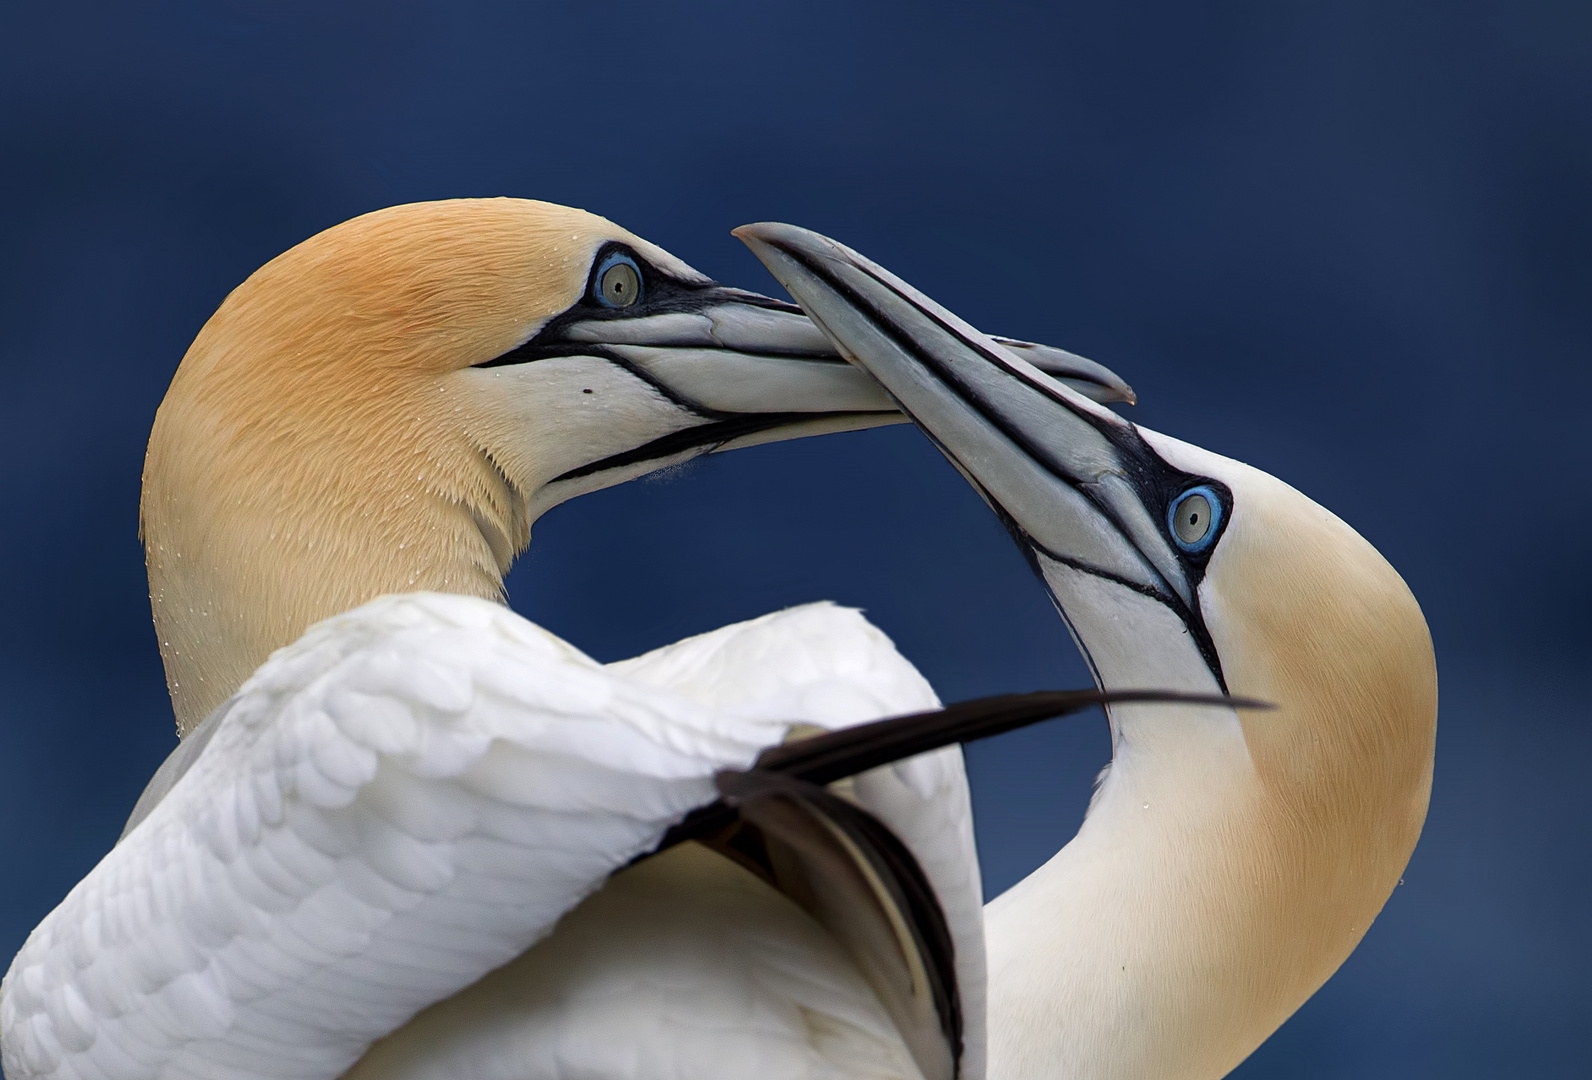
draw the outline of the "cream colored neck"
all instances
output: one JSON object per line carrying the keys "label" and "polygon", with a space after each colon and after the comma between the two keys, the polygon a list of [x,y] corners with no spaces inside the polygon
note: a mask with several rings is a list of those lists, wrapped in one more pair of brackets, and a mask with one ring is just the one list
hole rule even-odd
{"label": "cream colored neck", "polygon": [[[989,904],[986,915],[989,974],[990,1080],[1215,1080],[1234,1068],[1326,981],[1359,942],[1384,903],[1413,841],[1394,820],[1381,844],[1352,823],[1314,821],[1271,789],[1238,746],[1188,739],[1178,752],[1143,756],[1123,746],[1076,838],[1035,873]],[[1182,718],[1167,714],[1161,720],[1174,727]]]}
{"label": "cream colored neck", "polygon": [[[1218,642],[1233,692],[1279,705],[1268,713],[1116,707],[1116,757],[1078,834],[1054,859],[988,906],[990,1080],[1214,1080],[1230,1071],[1325,982],[1357,945],[1393,889],[1418,837],[1430,788],[1436,699],[1429,639],[1408,592],[1379,558],[1362,566],[1386,579],[1388,602],[1369,606],[1351,595],[1341,605],[1377,619],[1336,627],[1342,593],[1294,602],[1312,631],[1328,627],[1319,648],[1289,642],[1286,624],[1266,620],[1259,604],[1287,605],[1282,583],[1266,582],[1260,562],[1249,562],[1250,610],[1218,627]],[[1177,669],[1159,670],[1150,634],[1140,645],[1140,670],[1102,668],[1107,686],[1179,684]]]}
{"label": "cream colored neck", "polygon": [[[153,616],[180,734],[185,734],[240,686],[271,652],[294,640],[313,623],[388,593],[431,589],[501,599],[502,570],[476,519],[460,505],[433,499],[434,504],[405,524],[359,514],[308,520],[272,513],[270,507],[248,506],[215,517],[206,529],[146,527],[146,553]],[[190,520],[207,520],[207,510],[192,507]]]}
{"label": "cream colored neck", "polygon": [[478,426],[484,422],[454,376],[525,341],[548,317],[573,305],[586,287],[584,272],[571,272],[571,257],[587,258],[608,237],[641,242],[586,212],[522,200],[490,199],[414,204],[370,213],[312,237],[260,268],[228,296],[191,344],[156,416],[146,459],[140,517],[148,561],[152,607],[180,729],[186,732],[229,695],[271,651],[292,641],[315,621],[387,592],[426,588],[497,597],[507,564],[529,540],[525,499],[488,455]]}
{"label": "cream colored neck", "polygon": [[1261,877],[1276,881],[1276,872],[1262,869],[1264,854],[1234,839],[1256,817],[1262,794],[1240,737],[1212,738],[1203,718],[1166,709],[1157,719],[1169,737],[1149,753],[1123,744],[1077,837],[1046,864],[986,908],[991,1028],[990,1080],[1039,1080],[1176,1077],[1180,1080],[1222,1076],[1292,1011],[1287,994],[1254,976],[1267,965]]}
{"label": "cream colored neck", "polygon": [[293,641],[313,623],[387,593],[430,589],[501,599],[502,575],[530,537],[524,500],[486,456],[456,430],[449,396],[432,389],[421,404],[401,401],[381,415],[336,421],[315,416],[272,415],[265,421],[238,406],[228,410],[184,383],[181,371],[157,417],[146,462],[141,517],[154,619],[180,734],[186,734],[242,684],[272,651]]}

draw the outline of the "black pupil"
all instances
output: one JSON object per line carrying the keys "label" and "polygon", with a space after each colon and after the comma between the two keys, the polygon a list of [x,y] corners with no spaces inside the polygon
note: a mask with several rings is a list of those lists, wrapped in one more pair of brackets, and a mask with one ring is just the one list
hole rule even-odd
{"label": "black pupil", "polygon": [[1174,530],[1182,543],[1189,545],[1197,544],[1203,541],[1209,529],[1206,519],[1208,514],[1214,514],[1207,498],[1202,494],[1195,493],[1187,496],[1179,503],[1174,522]]}
{"label": "black pupil", "polygon": [[636,271],[627,264],[622,263],[612,266],[604,272],[601,285],[605,298],[613,304],[624,306],[634,302],[638,282]]}

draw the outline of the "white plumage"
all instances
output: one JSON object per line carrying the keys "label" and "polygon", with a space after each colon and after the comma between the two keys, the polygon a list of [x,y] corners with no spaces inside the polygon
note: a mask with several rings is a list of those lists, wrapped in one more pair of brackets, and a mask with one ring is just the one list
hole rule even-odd
{"label": "white plumage", "polygon": [[[934,1080],[995,1080],[1217,1078],[1236,1065],[1333,972],[1383,905],[1418,836],[1431,781],[1436,672],[1421,611],[1394,570],[1343,522],[1264,472],[1132,426],[1094,401],[1132,397],[1119,378],[1072,355],[985,336],[875,264],[811,232],[770,224],[739,231],[857,367],[851,368],[796,308],[716,284],[607,221],[545,204],[485,200],[394,208],[332,229],[271,262],[228,298],[189,351],[155,422],[141,503],[156,622],[184,742],[151,784],[122,841],[34,932],[0,985],[0,1058],[10,1080],[142,1080],[219,1077],[294,1080],[743,1080],[747,1077]],[[936,705],[930,687],[858,613],[824,604],[795,608],[605,667],[493,601],[537,514],[561,500],[718,448],[900,420],[894,403],[930,433],[1018,536],[1105,690],[1228,691],[1278,704],[1272,714],[1124,703],[1110,709],[1116,758],[1078,839],[989,910],[990,984],[966,779],[954,748],[877,769],[835,786],[896,833],[922,869],[912,896],[936,895],[953,948],[901,933],[902,907],[867,882],[873,864],[834,822],[859,815],[829,794],[816,845],[875,922],[837,920],[795,896],[815,879],[781,874],[776,844],[744,864],[725,835],[653,852],[669,828],[716,797],[715,776],[794,736]],[[887,977],[867,949],[879,941],[902,951]]]}
{"label": "white plumage", "polygon": [[[789,610],[606,667],[495,603],[439,593],[386,597],[318,625],[293,645],[278,651],[216,716],[208,746],[174,787],[32,935],[11,967],[0,1004],[7,1074],[70,1077],[334,1077],[425,1005],[444,1000],[519,955],[693,808],[713,801],[715,771],[746,767],[796,721],[831,727],[936,705],[928,684],[858,612],[823,604]],[[778,1074],[815,1077],[824,1046],[865,1044],[899,1076],[912,1060],[852,965],[796,905],[718,856],[690,845],[620,877],[625,884],[590,914],[609,952],[555,942],[565,961],[557,976],[587,994],[607,984],[606,1012],[574,1008],[586,1023],[649,1015],[660,989],[615,974],[612,951],[652,919],[675,920],[673,954],[707,970],[745,971],[683,946],[710,928],[689,868],[703,871],[730,933],[717,959],[757,957],[770,973],[743,1002],[756,1021],[743,1031]],[[959,753],[951,749],[859,779],[856,795],[916,851],[947,904],[968,985],[982,981],[980,892]],[[557,1020],[557,1010],[511,1036],[515,1059],[563,1061],[613,1048]],[[679,1011],[712,1016],[717,998],[676,1000]],[[657,1031],[688,1045],[691,1026],[663,1023]],[[536,952],[516,970],[535,981]],[[741,1066],[715,1053],[727,1077]],[[429,1075],[409,1059],[402,1075]]]}
{"label": "white plumage", "polygon": [[1398,573],[1352,528],[1296,490],[1253,467],[1144,429],[1087,400],[867,258],[811,231],[769,222],[736,231],[848,357],[877,379],[1001,515],[1060,611],[1101,687],[1223,691],[1276,706],[1267,711],[1117,703],[1108,706],[1114,754],[1078,835],[1041,868],[988,905],[989,1075],[997,1080],[1215,1080],[1235,1067],[1323,983],[1356,946],[1398,882],[1424,821],[1432,777],[1438,687],[1431,639],[1418,605]]}

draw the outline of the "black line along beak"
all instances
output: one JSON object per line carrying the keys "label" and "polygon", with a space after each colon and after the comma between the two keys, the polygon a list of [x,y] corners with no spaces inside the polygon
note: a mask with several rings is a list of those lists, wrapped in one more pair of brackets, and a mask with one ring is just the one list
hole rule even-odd
{"label": "black line along beak", "polygon": [[[785,367],[786,379],[800,369],[803,394],[815,408],[801,410],[895,408],[858,369],[840,365],[841,357],[828,337],[795,305],[748,291],[719,285],[682,282],[649,273],[650,291],[634,308],[604,308],[585,300],[550,322],[529,342],[480,366],[497,367],[598,349],[637,365],[661,378],[678,381],[681,393],[697,392],[704,404],[727,410],[762,411],[760,399],[736,393],[745,386],[704,385],[701,351],[726,351],[742,357],[770,360],[831,362],[838,366],[819,379],[808,369]],[[1136,402],[1132,388],[1116,373],[1094,361],[1057,347],[1009,338],[995,338],[999,344],[1096,402]],[[798,411],[802,399],[794,399],[790,411]]]}
{"label": "black line along beak", "polygon": [[585,299],[553,319],[525,344],[480,366],[499,367],[572,356],[598,356],[623,367],[693,411],[714,419],[753,413],[894,413],[896,408],[871,377],[843,361],[830,341],[793,305],[750,292],[716,285],[677,282],[649,274],[647,294],[631,306],[607,309]]}
{"label": "black line along beak", "polygon": [[1209,552],[1190,554],[1174,543],[1168,527],[1171,503],[1194,483],[1205,483],[1230,509],[1230,495],[1219,482],[1191,476],[1160,459],[1133,425],[1035,366],[865,257],[822,235],[786,224],[760,223],[734,230],[848,358],[871,373],[900,407],[931,437],[1005,521],[1053,592],[1055,587],[1041,565],[1048,560],[1118,584],[1165,604],[1196,639],[1202,657],[1221,686],[1220,665],[1197,604],[1196,591]]}
{"label": "black line along beak", "polygon": [[591,448],[607,450],[549,477],[538,490],[544,506],[712,452],[803,436],[904,422],[904,418],[872,376],[842,360],[830,341],[792,304],[707,281],[682,281],[658,270],[627,249],[619,249],[637,274],[629,280],[638,293],[622,305],[604,304],[595,287],[521,345],[477,367],[516,371],[536,385],[555,385],[568,365],[608,370],[630,407],[591,415],[604,429]]}
{"label": "black line along beak", "polygon": [[[583,296],[518,347],[476,366],[491,369],[523,369],[527,375],[547,361],[597,361],[625,373],[626,384],[649,386],[662,410],[645,414],[627,445],[623,422],[608,421],[611,450],[549,476],[539,490],[546,505],[707,453],[810,435],[866,428],[906,421],[894,402],[869,372],[845,361],[828,337],[796,305],[662,268],[629,246],[615,242],[597,251]],[[1006,345],[1100,400],[1132,400],[1132,390],[1105,367],[1057,348],[1010,340]]]}
{"label": "black line along beak", "polygon": [[[479,367],[503,367],[568,356],[597,356],[625,369],[702,422],[668,435],[656,445],[638,447],[618,459],[593,462],[579,469],[579,476],[701,452],[797,436],[903,422],[895,404],[867,372],[845,362],[827,336],[793,304],[701,279],[686,280],[655,266],[623,244],[609,244],[593,261],[592,278],[582,299],[544,325],[529,341]],[[1133,401],[1132,389],[1103,365],[1054,347],[1007,339],[1004,344],[1098,401]],[[610,303],[598,275],[617,259],[634,270],[634,292],[621,303]]]}

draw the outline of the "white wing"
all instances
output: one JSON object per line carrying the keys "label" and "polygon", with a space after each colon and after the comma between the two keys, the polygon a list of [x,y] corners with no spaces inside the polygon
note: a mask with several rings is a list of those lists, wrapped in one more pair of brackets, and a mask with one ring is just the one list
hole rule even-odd
{"label": "white wing", "polygon": [[[420,594],[387,598],[322,624],[268,661],[240,692],[188,774],[31,935],[0,988],[0,1039],[9,1077],[332,1077],[345,1070],[376,1039],[526,950],[615,869],[648,848],[689,809],[711,800],[714,771],[746,765],[796,718],[723,705],[712,709],[671,688],[651,657],[609,670],[496,605],[459,597]],[[797,698],[814,679],[797,676],[780,685]],[[846,696],[839,674],[828,692],[855,704],[873,690]]]}
{"label": "white wing", "polygon": [[727,719],[679,696],[620,677],[497,605],[451,596],[417,595],[385,599],[322,624],[269,661],[245,686],[203,754],[170,793],[31,936],[6,978],[0,1018],[8,1076],[336,1076],[374,1039],[522,952],[616,868],[652,845],[671,822],[713,797],[711,773],[727,765],[745,765],[785,727]]}
{"label": "white wing", "polygon": [[[619,873],[532,950],[451,999],[425,1011],[372,1049],[346,1080],[473,1080],[691,1078],[698,1080],[857,1078],[919,1080],[920,1074],[902,1040],[854,964],[810,916],[754,875],[693,843]],[[815,603],[701,635],[609,667],[651,685],[671,689],[750,723],[797,720],[832,728],[938,705],[932,690],[880,631],[853,610]],[[984,963],[981,897],[961,751],[952,748],[859,776],[850,791],[911,846],[940,897],[956,942],[965,1018],[963,1077],[982,1077]]]}
{"label": "white wing", "polygon": [[622,871],[561,921],[552,934],[522,956],[446,1001],[424,1011],[367,1053],[344,1080],[806,1080],[923,1080],[879,1000],[835,940],[793,902],[747,870],[695,843],[686,843]]}
{"label": "white wing", "polygon": [[[753,723],[793,719],[833,730],[890,715],[933,709],[941,703],[926,680],[896,649],[888,637],[855,610],[817,602],[726,627],[611,666],[651,684],[670,688]],[[963,1080],[981,1080],[984,1074],[986,982],[982,885],[978,867],[969,789],[960,747],[950,747],[860,775],[854,782],[854,796],[909,846],[937,892],[955,943],[964,1025]]]}

